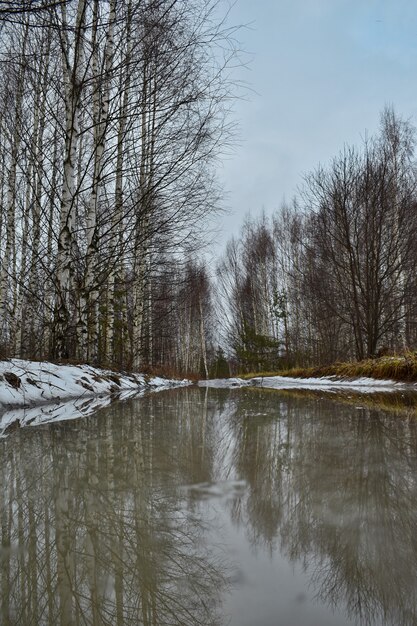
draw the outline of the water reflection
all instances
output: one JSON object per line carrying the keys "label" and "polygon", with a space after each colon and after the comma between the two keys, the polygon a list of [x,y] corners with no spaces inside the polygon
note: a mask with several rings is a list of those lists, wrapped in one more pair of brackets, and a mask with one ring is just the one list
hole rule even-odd
{"label": "water reflection", "polygon": [[[300,397],[253,389],[225,390],[192,389],[173,390],[112,406],[84,420],[19,430],[0,443],[0,542],[1,624],[56,624],[163,625],[228,624],[232,614],[225,615],[221,604],[231,594],[232,567],[245,557],[217,547],[226,536],[221,524],[231,520],[236,534],[272,560],[303,565],[306,589],[314,592],[315,604],[334,609],[334,623],[417,625],[417,421],[406,416],[393,416],[372,406],[346,405],[315,397]],[[266,620],[260,611],[258,624],[281,623],[278,602]]]}
{"label": "water reflection", "polygon": [[120,404],[113,414],[61,425],[21,430],[2,443],[1,478],[1,540],[0,563],[2,597],[0,623],[5,624],[64,624],[152,625],[157,624],[219,624],[217,612],[220,591],[228,584],[224,564],[212,557],[202,541],[204,528],[199,518],[185,509],[172,486],[182,481],[181,474],[186,473],[188,481],[209,475],[210,458],[190,461],[191,477],[186,463],[176,464],[176,448],[191,447],[202,435],[194,426],[202,421],[198,412],[189,413],[186,399],[168,393],[163,404],[172,404],[172,418],[162,422],[156,419],[159,401],[153,396],[141,403],[139,416],[136,403]]}
{"label": "water reflection", "polygon": [[[272,395],[259,393],[255,401],[251,391],[243,391],[234,418],[236,445],[234,460],[239,473],[250,485],[245,506],[240,508],[252,542],[265,542],[285,555],[292,561],[302,561],[319,600],[334,607],[344,608],[351,619],[362,624],[387,623],[408,625],[417,623],[417,535],[417,432],[415,419],[393,418],[375,408],[337,405],[331,401],[290,397],[281,401]],[[266,428],[263,418],[251,415],[254,405],[258,414],[273,417]],[[246,413],[247,417],[239,425],[239,416]]]}

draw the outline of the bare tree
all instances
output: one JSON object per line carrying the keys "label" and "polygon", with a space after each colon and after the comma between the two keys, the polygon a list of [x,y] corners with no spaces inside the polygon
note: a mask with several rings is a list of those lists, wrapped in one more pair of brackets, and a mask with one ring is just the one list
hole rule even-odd
{"label": "bare tree", "polygon": [[[417,289],[415,268],[417,257],[416,171],[414,157],[414,130],[410,123],[397,116],[390,107],[382,112],[380,133],[375,137],[367,139],[360,149],[347,147],[326,167],[319,167],[306,177],[301,201],[290,208],[284,206],[271,221],[247,222],[238,240],[231,241],[219,266],[218,279],[222,297],[227,306],[225,323],[229,346],[242,369],[327,363],[341,359],[373,357],[382,349],[399,350],[416,347],[416,303]],[[279,342],[273,350],[270,338]]]}
{"label": "bare tree", "polygon": [[[392,347],[404,347],[404,340],[399,329],[405,322],[404,306],[406,295],[415,281],[414,276],[408,269],[415,258],[416,229],[414,172],[409,166],[400,173],[398,160],[393,158],[386,127],[379,141],[368,141],[362,155],[352,149],[346,150],[339,158],[334,160],[329,170],[319,169],[307,179],[307,200],[315,211],[310,221],[310,242],[316,258],[311,271],[319,271],[321,287],[316,295],[327,304],[329,313],[353,331],[356,358],[374,356],[382,342],[389,341]],[[402,138],[405,143],[396,147],[397,154],[409,152],[411,129],[405,129]]]}
{"label": "bare tree", "polygon": [[[213,171],[214,160],[231,137],[232,127],[228,121],[228,103],[234,92],[225,71],[234,55],[233,33],[218,16],[218,3],[180,0],[147,0],[138,4],[128,0],[80,0],[69,2],[16,3],[12,9],[19,18],[3,21],[3,73],[0,79],[0,164],[2,169],[0,227],[3,233],[0,280],[1,342],[8,354],[87,360],[111,364],[115,359],[125,366],[141,367],[145,351],[152,362],[157,331],[152,309],[159,296],[157,280],[160,265],[169,257],[180,263],[201,244],[205,221],[218,206],[219,194]],[[226,55],[218,55],[220,43]]]}

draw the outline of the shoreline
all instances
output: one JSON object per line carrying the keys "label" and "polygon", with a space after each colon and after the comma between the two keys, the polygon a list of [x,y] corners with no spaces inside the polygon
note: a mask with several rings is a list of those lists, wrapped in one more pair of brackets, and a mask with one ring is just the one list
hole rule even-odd
{"label": "shoreline", "polygon": [[367,377],[355,377],[328,376],[307,378],[282,376],[256,376],[246,379],[238,377],[231,378],[199,380],[195,383],[186,379],[181,380],[164,378],[156,376],[151,377],[138,373],[117,372],[87,365],[62,365],[44,361],[38,362],[19,359],[0,360],[0,439],[19,427],[34,426],[76,419],[90,415],[109,405],[114,401],[140,396],[149,391],[156,391],[193,385],[203,388],[221,388],[226,389],[243,388],[272,389],[285,391],[298,390],[322,391],[332,394],[345,390],[368,395],[383,393],[417,391],[417,384],[385,379],[378,379]]}
{"label": "shoreline", "polygon": [[201,387],[220,388],[237,388],[251,386],[278,389],[314,389],[331,391],[341,389],[349,389],[368,393],[379,391],[417,390],[417,383],[364,376],[345,376],[339,375],[309,376],[255,375],[251,377],[236,377],[216,379],[202,379],[194,383],[188,379],[179,380],[128,372],[117,372],[84,364],[71,365],[63,364],[56,364],[46,361],[32,361],[20,359],[9,359],[0,362],[0,414],[15,409],[30,409],[44,405],[60,403],[67,401],[81,401],[106,396],[115,397],[126,394],[140,393],[147,390],[163,389],[196,384]]}
{"label": "shoreline", "polygon": [[379,379],[368,377],[353,377],[349,378],[338,376],[308,377],[309,378],[282,376],[256,376],[249,378],[243,378],[237,377],[225,379],[215,379],[199,381],[198,385],[203,387],[220,388],[235,388],[252,387],[282,390],[297,389],[318,390],[330,392],[345,389],[363,393],[388,392],[407,390],[408,391],[417,391],[417,384],[387,379]]}
{"label": "shoreline", "polygon": [[97,397],[114,396],[127,392],[135,393],[150,389],[160,389],[191,384],[188,380],[165,379],[157,376],[149,377],[139,373],[116,372],[84,364],[76,365],[56,364],[46,361],[39,362],[20,359],[0,360],[0,413],[14,409],[31,408],[70,400],[79,401]]}

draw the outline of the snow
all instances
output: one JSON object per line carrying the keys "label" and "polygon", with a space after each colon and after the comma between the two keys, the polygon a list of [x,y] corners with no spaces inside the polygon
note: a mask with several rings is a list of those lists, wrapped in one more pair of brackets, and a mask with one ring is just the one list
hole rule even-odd
{"label": "snow", "polygon": [[187,386],[193,383],[187,379],[179,380],[166,379],[159,377],[154,376],[148,380],[148,385],[152,390],[156,390],[160,391],[174,386],[178,387],[179,386]]}
{"label": "snow", "polygon": [[117,374],[111,371],[95,368],[88,365],[59,365],[47,362],[36,362],[17,359],[12,359],[0,362],[0,410],[9,407],[17,407],[30,406],[43,403],[110,394],[127,390],[136,390],[147,385],[145,377],[139,374]]}
{"label": "snow", "polygon": [[308,378],[296,378],[276,376],[269,377],[256,377],[246,380],[238,378],[222,379],[203,381],[198,382],[200,386],[204,386],[220,388],[225,388],[251,386],[278,389],[298,389],[315,390],[336,391],[342,389],[348,389],[352,391],[359,391],[363,393],[373,393],[379,391],[392,391],[408,389],[416,389],[415,385],[388,380],[380,380],[369,378],[345,379],[334,377]]}
{"label": "snow", "polygon": [[354,379],[343,379],[335,377],[307,378],[302,379],[296,378],[275,376],[277,377],[259,377],[251,379],[254,385],[270,388],[283,389],[289,389],[293,388],[315,390],[313,389],[326,390],[337,390],[346,388],[353,390],[364,392],[374,392],[376,391],[401,389],[405,386],[404,383],[398,383],[392,380],[379,380],[365,377]]}
{"label": "snow", "polygon": [[119,373],[86,365],[59,365],[48,362],[36,362],[18,359],[11,359],[6,361],[0,361],[0,437],[15,423],[21,426],[73,419],[85,416],[110,403],[115,397],[121,399],[142,393],[147,390],[157,391],[171,387],[189,385],[191,381],[185,380],[181,381],[157,377],[147,378],[143,374]]}
{"label": "snow", "polygon": [[237,387],[250,386],[252,379],[246,380],[239,378],[229,378],[225,379],[216,379],[202,380],[198,382],[199,386],[214,388],[232,388]]}

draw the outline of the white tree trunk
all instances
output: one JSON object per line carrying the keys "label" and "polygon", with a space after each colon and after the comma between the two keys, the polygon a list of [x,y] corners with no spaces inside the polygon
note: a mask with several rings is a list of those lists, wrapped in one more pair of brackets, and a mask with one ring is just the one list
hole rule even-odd
{"label": "white tree trunk", "polygon": [[[114,25],[116,17],[115,8],[115,0],[110,1],[108,28],[104,54],[104,76],[100,74],[98,52],[97,32],[99,15],[99,2],[95,0],[94,5],[93,28],[93,51],[92,64],[93,76],[95,81],[93,97],[93,120],[94,130],[93,161],[93,174],[90,197],[88,205],[86,221],[87,247],[84,285],[80,295],[80,304],[78,328],[79,357],[94,361],[98,358],[99,325],[98,310],[99,288],[97,282],[98,210],[102,190],[104,163],[103,158],[106,146],[106,136],[108,125],[110,98],[110,84],[112,68],[114,44]],[[101,84],[105,85],[101,92]]]}
{"label": "white tree trunk", "polygon": [[16,182],[19,152],[21,143],[21,131],[20,122],[22,118],[22,104],[23,100],[26,63],[25,55],[28,36],[28,26],[26,26],[23,38],[21,61],[19,74],[17,79],[14,114],[15,120],[14,132],[11,141],[10,167],[7,180],[6,213],[6,231],[5,236],[6,242],[4,254],[1,262],[0,275],[0,303],[1,335],[3,340],[7,345],[11,339],[10,335],[8,303],[14,299],[14,294],[9,293],[10,278],[12,276],[15,290],[17,283],[15,272],[15,228]]}
{"label": "white tree trunk", "polygon": [[65,147],[63,173],[63,183],[58,241],[58,250],[56,274],[57,294],[55,328],[55,350],[57,358],[64,358],[68,356],[67,335],[69,328],[69,317],[71,286],[71,273],[73,238],[73,227],[75,216],[75,172],[78,140],[80,131],[79,121],[80,98],[82,87],[82,68],[84,60],[84,26],[86,6],[86,0],[78,0],[76,22],[74,32],[75,37],[73,65],[69,62],[69,47],[67,33],[66,5],[62,5],[63,30],[62,53],[65,93],[66,122],[65,127]]}
{"label": "white tree trunk", "polygon": [[[113,257],[110,261],[107,295],[107,318],[106,322],[105,359],[108,364],[114,360],[115,306],[115,287],[117,280],[124,279],[123,246],[123,233],[122,229],[123,217],[123,185],[124,143],[127,121],[129,96],[130,92],[130,70],[129,66],[132,52],[131,29],[132,0],[129,1],[127,13],[126,36],[127,49],[124,61],[124,69],[121,73],[120,80],[120,108],[117,141],[116,175],[115,182],[115,206],[112,223],[112,238],[110,244],[110,249],[113,253]],[[123,309],[122,298],[118,297],[118,303],[119,309]]]}

